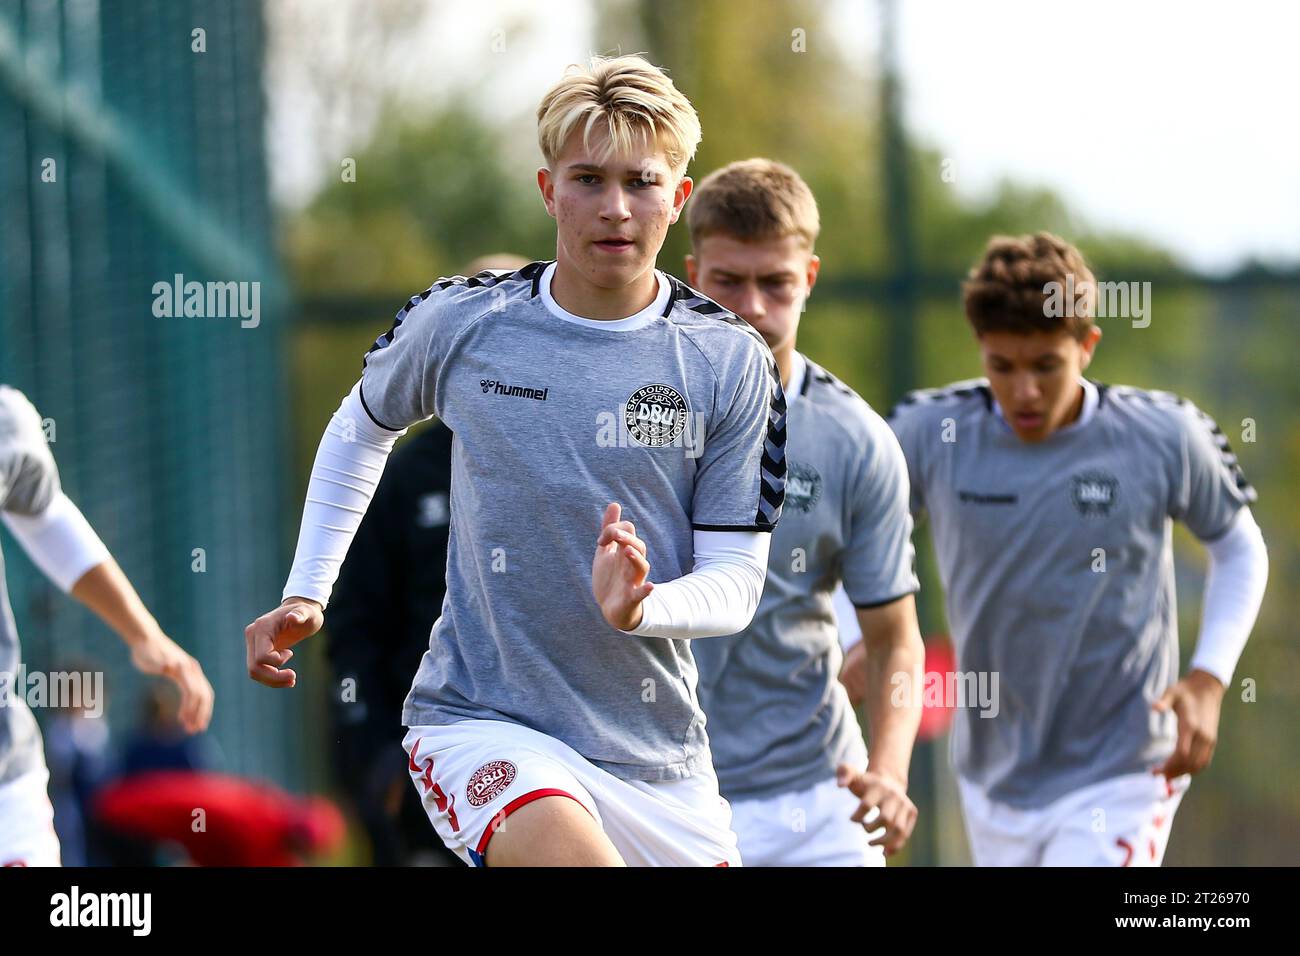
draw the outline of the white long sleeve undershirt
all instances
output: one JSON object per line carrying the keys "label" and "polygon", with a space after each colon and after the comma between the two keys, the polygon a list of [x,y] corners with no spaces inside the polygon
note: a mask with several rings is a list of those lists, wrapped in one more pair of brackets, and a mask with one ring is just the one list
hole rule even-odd
{"label": "white long sleeve undershirt", "polygon": [[771,533],[744,531],[697,531],[693,532],[694,569],[684,576],[656,586],[642,603],[643,621],[630,634],[679,639],[712,637],[737,633],[749,625],[759,604],[765,579],[771,539]]}
{"label": "white long sleeve undershirt", "polygon": [[305,597],[326,606],[344,559],[377,486],[394,444],[405,431],[391,431],[375,424],[362,405],[359,382],[341,403],[328,424],[320,442],[308,486],[296,552],[282,597]]}
{"label": "white long sleeve undershirt", "polygon": [[1227,532],[1213,541],[1204,543],[1209,556],[1201,628],[1190,667],[1208,672],[1227,686],[1254,625],[1262,602],[1268,575],[1268,555],[1262,533],[1249,508],[1243,507]]}
{"label": "white long sleeve undershirt", "polygon": [[[377,486],[394,443],[401,434],[376,425],[363,408],[358,384],[344,399],[323,434],[312,470],[294,560],[282,597],[302,596],[326,605],[348,549]],[[758,606],[765,577],[771,534],[760,532],[695,531],[693,536],[694,570],[675,580],[658,584],[643,604],[643,620],[631,634],[672,638],[695,638],[735,633],[748,625]]]}
{"label": "white long sleeve undershirt", "polygon": [[36,566],[66,594],[83,575],[109,558],[111,554],[78,508],[64,492],[59,491],[41,514],[31,516],[8,512],[0,513],[4,523]]}
{"label": "white long sleeve undershirt", "polygon": [[857,615],[857,608],[852,604],[841,582],[832,594],[832,604],[842,651],[847,654],[849,650],[862,640],[863,635]]}

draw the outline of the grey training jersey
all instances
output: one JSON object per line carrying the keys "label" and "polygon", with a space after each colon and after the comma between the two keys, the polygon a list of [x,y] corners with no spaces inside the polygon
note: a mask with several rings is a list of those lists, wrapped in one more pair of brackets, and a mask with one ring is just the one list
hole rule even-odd
{"label": "grey training jersey", "polygon": [[1193,405],[1169,393],[1098,384],[1099,400],[1093,416],[1037,444],[1022,442],[996,413],[986,379],[911,394],[889,417],[910,465],[913,510],[929,513],[960,671],[997,676],[996,715],[971,700],[956,710],[952,749],[957,771],[993,799],[1018,807],[1040,807],[1068,792],[1122,774],[1148,770],[1173,752],[1177,718],[1152,712],[1151,705],[1178,676],[1178,645],[1171,526],[1178,519],[1203,541],[1222,535],[1254,494],[1219,428]]}
{"label": "grey training jersey", "polygon": [[[48,507],[60,489],[57,469],[43,433],[39,413],[22,393],[8,386],[0,385],[0,510],[22,515],[38,515]],[[26,687],[18,683],[21,656],[16,627],[4,580],[4,562],[0,553],[0,680],[4,685],[0,708],[0,786],[42,766],[41,738],[35,719],[25,703]]]}
{"label": "grey training jersey", "polygon": [[788,396],[787,486],[783,516],[774,534],[763,598],[749,629],[737,635],[695,642],[693,649],[700,672],[700,693],[722,794],[729,799],[754,799],[805,789],[833,777],[839,762],[864,765],[866,756],[861,730],[838,677],[842,656],[831,596],[842,577],[847,596],[860,608],[883,604],[916,591],[906,464],[896,438],[880,416],[842,382],[809,361],[801,385]]}
{"label": "grey training jersey", "polygon": [[648,547],[652,581],[667,581],[693,568],[693,529],[770,531],[778,521],[784,486],[785,401],[770,353],[757,333],[721,307],[661,272],[658,307],[610,324],[566,319],[547,309],[541,286],[549,264],[537,261],[513,273],[491,272],[442,280],[410,302],[366,357],[361,398],[377,425],[397,429],[436,414],[454,433],[447,595],[403,711],[406,726],[479,718],[513,721],[559,739],[595,764],[624,779],[665,780],[686,778],[710,760],[689,642],[625,634],[606,624],[591,592],[591,566],[606,503],[618,501]]}

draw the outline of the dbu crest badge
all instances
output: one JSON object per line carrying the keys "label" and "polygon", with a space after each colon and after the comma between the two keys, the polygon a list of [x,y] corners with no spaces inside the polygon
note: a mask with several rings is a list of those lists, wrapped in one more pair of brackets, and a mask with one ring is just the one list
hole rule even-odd
{"label": "dbu crest badge", "polygon": [[806,464],[790,461],[787,467],[784,504],[786,508],[806,513],[811,511],[822,495],[823,483],[820,475],[815,468]]}
{"label": "dbu crest badge", "polygon": [[1084,517],[1103,517],[1111,512],[1118,498],[1118,479],[1107,471],[1091,470],[1073,476],[1071,480],[1071,495],[1074,506]]}
{"label": "dbu crest badge", "polygon": [[515,778],[517,771],[513,763],[506,760],[495,760],[481,766],[472,775],[466,787],[466,798],[472,807],[482,807],[508,788]]}
{"label": "dbu crest badge", "polygon": [[625,407],[625,424],[630,437],[643,446],[652,447],[661,447],[671,444],[681,435],[686,426],[687,406],[683,396],[673,387],[663,384],[651,384],[638,389],[628,400]]}

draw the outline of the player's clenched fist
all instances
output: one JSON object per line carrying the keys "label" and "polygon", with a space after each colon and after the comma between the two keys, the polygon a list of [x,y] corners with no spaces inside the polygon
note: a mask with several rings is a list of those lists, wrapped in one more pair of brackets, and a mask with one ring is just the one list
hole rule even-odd
{"label": "player's clenched fist", "polygon": [[632,521],[620,521],[621,506],[615,502],[607,506],[596,546],[592,569],[592,591],[605,619],[610,625],[621,630],[633,630],[642,620],[641,603],[655,587],[648,579],[649,566],[645,542],[637,536]]}
{"label": "player's clenched fist", "polygon": [[1216,747],[1224,685],[1208,673],[1199,669],[1194,670],[1170,687],[1153,705],[1153,709],[1159,712],[1173,711],[1177,717],[1178,733],[1175,750],[1164,764],[1153,772],[1171,780],[1184,774],[1196,774],[1203,770],[1210,762]]}
{"label": "player's clenched fist", "polygon": [[[840,764],[837,770],[837,785],[847,788],[860,799],[860,805],[850,818],[854,823],[862,823],[873,830],[883,827],[885,832],[870,840],[870,845],[881,845],[887,857],[902,849],[912,833],[918,814],[917,808],[907,795],[905,786],[894,778],[868,770],[858,771],[846,764]],[[874,807],[879,813],[869,823],[865,820]]]}
{"label": "player's clenched fist", "polygon": [[245,628],[248,674],[253,680],[271,687],[293,687],[296,681],[296,672],[283,666],[293,657],[292,645],[316,633],[323,626],[323,613],[320,605],[308,599],[291,596],[280,606],[261,616]]}

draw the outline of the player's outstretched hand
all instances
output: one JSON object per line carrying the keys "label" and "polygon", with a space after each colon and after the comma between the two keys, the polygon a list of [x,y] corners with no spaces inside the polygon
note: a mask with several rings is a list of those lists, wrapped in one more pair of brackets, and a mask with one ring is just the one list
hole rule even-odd
{"label": "player's outstretched hand", "polygon": [[[882,846],[887,857],[902,849],[913,831],[919,811],[907,795],[905,786],[893,777],[867,770],[858,770],[847,764],[840,764],[837,769],[837,785],[848,789],[860,799],[860,805],[850,818],[853,822],[862,824],[872,831],[882,827],[885,831],[870,840],[870,844]],[[873,809],[879,810],[872,820],[866,820]]]}
{"label": "player's outstretched hand", "polygon": [[606,508],[595,550],[592,568],[592,591],[604,617],[611,626],[626,631],[635,629],[642,620],[641,603],[655,587],[648,579],[649,567],[645,542],[637,536],[632,521],[620,521],[621,505],[611,502]]}
{"label": "player's outstretched hand", "polygon": [[142,673],[164,677],[176,685],[180,694],[178,718],[185,731],[192,734],[205,730],[210,722],[214,703],[214,691],[197,660],[159,630],[144,641],[134,644],[131,649],[132,664]]}
{"label": "player's outstretched hand", "polygon": [[1194,670],[1170,687],[1153,705],[1153,709],[1159,712],[1173,711],[1177,715],[1178,735],[1175,750],[1165,764],[1153,771],[1170,779],[1186,774],[1196,774],[1209,765],[1216,746],[1222,699],[1225,689],[1218,679],[1203,671]]}
{"label": "player's outstretched hand", "polygon": [[259,617],[245,628],[248,673],[251,679],[271,687],[292,687],[296,682],[296,672],[283,666],[293,657],[292,645],[318,632],[324,623],[322,607],[314,601],[299,597],[289,597],[278,607]]}
{"label": "player's outstretched hand", "polygon": [[866,644],[865,640],[860,640],[844,654],[842,666],[838,679],[845,688],[851,705],[855,710],[861,706],[866,699],[868,678]]}

